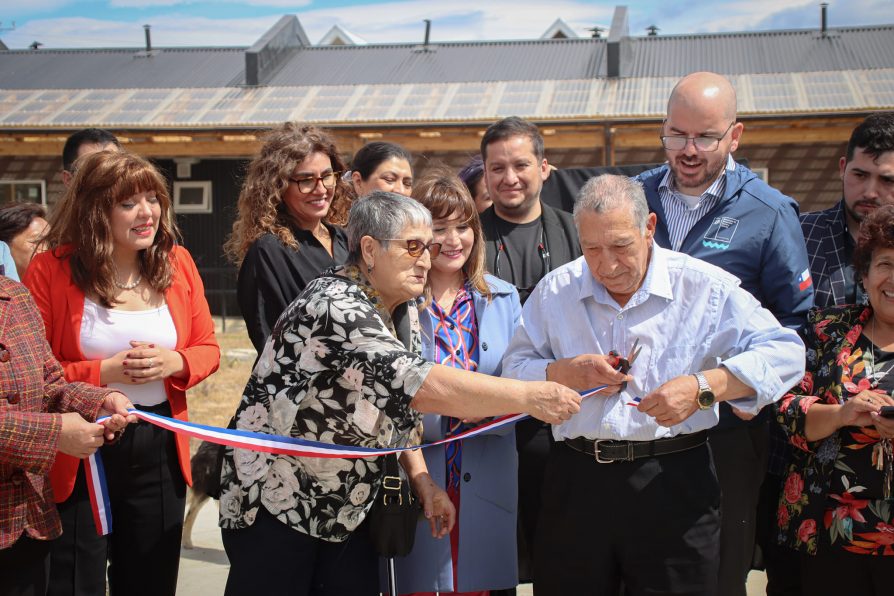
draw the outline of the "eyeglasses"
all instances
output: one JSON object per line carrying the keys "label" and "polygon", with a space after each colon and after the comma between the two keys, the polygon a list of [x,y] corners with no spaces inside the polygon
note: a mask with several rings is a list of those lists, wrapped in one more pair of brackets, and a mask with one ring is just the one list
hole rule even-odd
{"label": "eyeglasses", "polygon": [[684,150],[691,139],[697,151],[710,152],[717,150],[720,142],[737,122],[733,121],[728,127],[724,133],[718,137],[712,136],[699,136],[691,137],[683,135],[664,135],[660,136],[663,147],[668,150],[675,151]]}
{"label": "eyeglasses", "polygon": [[297,185],[299,191],[306,194],[313,192],[316,187],[318,182],[322,182],[323,187],[327,190],[334,188],[341,173],[342,172],[329,172],[319,176],[310,176],[299,178],[295,178],[289,177],[289,181]]}
{"label": "eyeglasses", "polygon": [[427,243],[414,239],[384,238],[386,239],[378,239],[381,241],[393,241],[397,242],[402,241],[406,242],[406,249],[410,256],[419,258],[425,250],[428,250],[432,259],[437,258],[440,252],[442,244],[432,241]]}

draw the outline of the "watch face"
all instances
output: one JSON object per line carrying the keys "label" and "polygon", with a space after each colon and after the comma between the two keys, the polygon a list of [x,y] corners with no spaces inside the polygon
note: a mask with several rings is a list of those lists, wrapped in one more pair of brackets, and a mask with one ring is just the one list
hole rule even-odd
{"label": "watch face", "polygon": [[698,396],[698,403],[700,408],[705,409],[712,407],[715,401],[715,396],[713,392],[709,391],[701,391]]}

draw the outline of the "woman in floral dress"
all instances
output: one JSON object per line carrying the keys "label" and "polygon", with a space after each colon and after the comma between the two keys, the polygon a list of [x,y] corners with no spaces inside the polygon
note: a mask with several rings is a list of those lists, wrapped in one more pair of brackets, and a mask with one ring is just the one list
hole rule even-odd
{"label": "woman in floral dress", "polygon": [[882,406],[893,406],[894,369],[894,206],[881,207],[863,221],[854,255],[855,266],[869,298],[869,306],[847,306],[811,311],[806,332],[807,372],[801,383],[780,401],[777,412],[794,448],[777,514],[780,541],[801,552],[801,571],[804,594],[891,594],[894,589],[894,528],[892,490],[894,419],[880,416]]}
{"label": "woman in floral dress", "polygon": [[[314,279],[279,319],[259,358],[237,411],[237,428],[345,445],[384,448],[419,444],[422,413],[433,412],[464,418],[524,412],[552,423],[567,419],[579,409],[580,398],[574,391],[551,382],[528,383],[496,378],[427,362],[422,358],[417,309],[410,309],[410,350],[398,341],[391,315],[397,307],[422,295],[432,256],[437,256],[441,246],[432,241],[431,216],[418,202],[393,193],[376,191],[354,203],[348,224],[348,265]],[[364,520],[382,481],[381,459],[302,458],[227,448],[224,459],[220,511],[223,540],[231,565],[226,594],[348,595],[378,593],[378,562]],[[456,514],[445,492],[432,483],[420,451],[403,453],[401,461],[435,536],[445,536],[453,526]]]}

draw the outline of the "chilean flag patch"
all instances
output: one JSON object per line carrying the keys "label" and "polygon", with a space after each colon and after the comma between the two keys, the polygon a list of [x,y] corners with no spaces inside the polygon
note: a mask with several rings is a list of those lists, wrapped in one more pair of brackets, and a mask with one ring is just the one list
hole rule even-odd
{"label": "chilean flag patch", "polygon": [[799,282],[799,290],[804,291],[812,285],[812,280],[810,274],[809,267],[800,274],[798,282]]}

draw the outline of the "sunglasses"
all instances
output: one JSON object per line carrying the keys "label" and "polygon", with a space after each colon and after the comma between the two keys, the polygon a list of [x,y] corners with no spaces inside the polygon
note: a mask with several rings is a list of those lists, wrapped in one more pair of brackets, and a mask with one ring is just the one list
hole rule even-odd
{"label": "sunglasses", "polygon": [[441,243],[431,242],[425,243],[419,240],[413,239],[406,239],[387,238],[378,240],[383,241],[393,241],[398,242],[402,241],[406,242],[406,249],[410,256],[415,257],[420,257],[426,249],[428,250],[432,259],[436,259],[440,252],[442,244]]}

